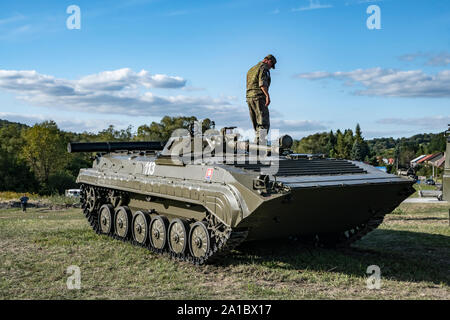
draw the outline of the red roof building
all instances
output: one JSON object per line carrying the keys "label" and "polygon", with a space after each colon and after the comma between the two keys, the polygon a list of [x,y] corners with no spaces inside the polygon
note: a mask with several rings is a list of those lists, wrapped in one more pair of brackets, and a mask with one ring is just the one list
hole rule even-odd
{"label": "red roof building", "polygon": [[432,154],[429,154],[431,155],[428,155],[416,162],[419,164],[424,163],[426,162],[424,161],[428,161],[427,160],[432,158],[432,157],[436,155]]}

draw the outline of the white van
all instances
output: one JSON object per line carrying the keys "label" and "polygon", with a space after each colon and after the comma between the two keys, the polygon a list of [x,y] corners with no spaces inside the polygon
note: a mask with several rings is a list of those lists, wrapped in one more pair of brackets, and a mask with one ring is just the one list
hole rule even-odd
{"label": "white van", "polygon": [[69,189],[65,191],[65,196],[68,197],[79,197],[80,195],[80,189]]}

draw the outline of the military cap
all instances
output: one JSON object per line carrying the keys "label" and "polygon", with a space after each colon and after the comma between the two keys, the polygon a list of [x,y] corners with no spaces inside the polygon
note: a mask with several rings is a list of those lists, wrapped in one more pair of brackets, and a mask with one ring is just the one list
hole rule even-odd
{"label": "military cap", "polygon": [[271,54],[270,54],[266,56],[265,59],[270,60],[273,62],[273,69],[275,69],[275,65],[277,62],[276,58]]}

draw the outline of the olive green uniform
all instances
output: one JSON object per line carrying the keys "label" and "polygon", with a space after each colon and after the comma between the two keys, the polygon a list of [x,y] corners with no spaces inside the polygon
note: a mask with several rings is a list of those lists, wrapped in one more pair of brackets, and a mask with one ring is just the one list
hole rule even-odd
{"label": "olive green uniform", "polygon": [[249,109],[250,115],[256,135],[256,141],[264,139],[270,127],[269,109],[266,105],[266,98],[264,93],[261,89],[261,86],[265,86],[268,90],[271,81],[269,68],[267,64],[263,62],[260,62],[250,69],[247,74],[247,83],[246,98]]}

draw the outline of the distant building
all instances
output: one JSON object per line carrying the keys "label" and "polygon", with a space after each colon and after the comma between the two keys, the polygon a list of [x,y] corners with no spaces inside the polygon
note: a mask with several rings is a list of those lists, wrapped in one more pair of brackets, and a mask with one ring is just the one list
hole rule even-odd
{"label": "distant building", "polygon": [[434,157],[436,155],[434,154],[429,154],[431,155],[427,155],[421,159],[417,161],[417,164],[425,164],[427,160],[428,160]]}
{"label": "distant building", "polygon": [[443,153],[441,152],[437,153],[436,153],[432,155],[425,161],[428,164],[433,164],[431,163],[437,160],[443,156]]}
{"label": "distant building", "polygon": [[410,162],[410,166],[413,167],[415,167],[418,163],[418,161],[422,159],[428,155],[422,155],[418,157],[415,157],[417,158],[411,160]]}
{"label": "distant building", "polygon": [[443,168],[445,164],[445,158],[446,154],[445,153],[441,153],[440,155],[436,157],[431,160],[428,161],[429,164],[437,168]]}
{"label": "distant building", "polygon": [[437,170],[435,172],[435,168],[439,168],[444,166],[445,160],[445,154],[441,152],[440,152],[432,154],[428,155],[427,155],[421,158],[413,163],[414,159],[411,162],[413,167],[414,167],[420,164],[423,165],[432,167],[432,176],[434,177]]}

